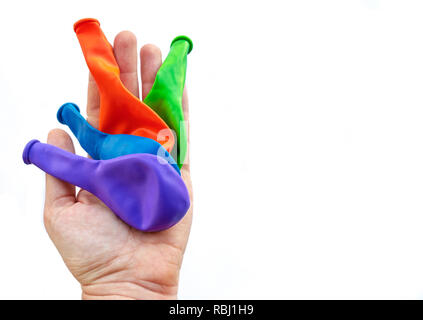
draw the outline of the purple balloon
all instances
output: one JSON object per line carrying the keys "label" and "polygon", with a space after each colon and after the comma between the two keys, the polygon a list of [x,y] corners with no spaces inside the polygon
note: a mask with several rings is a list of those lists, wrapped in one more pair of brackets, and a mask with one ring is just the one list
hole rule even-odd
{"label": "purple balloon", "polygon": [[105,203],[115,214],[128,224],[137,229],[150,232],[163,230],[171,227],[181,220],[189,209],[190,203],[188,191],[181,177],[167,161],[159,159],[156,155],[148,154],[131,154],[108,160],[94,160],[76,155],[51,145],[42,143],[37,140],[31,140],[26,146],[23,152],[23,161],[27,164],[34,164],[45,172],[60,179],[82,188],[92,193]]}

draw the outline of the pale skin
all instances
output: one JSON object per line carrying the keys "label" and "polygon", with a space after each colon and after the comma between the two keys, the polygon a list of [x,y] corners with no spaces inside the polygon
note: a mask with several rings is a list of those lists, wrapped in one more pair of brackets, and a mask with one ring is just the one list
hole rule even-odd
{"label": "pale skin", "polygon": [[[83,299],[177,299],[179,274],[190,230],[192,218],[192,187],[188,160],[181,170],[182,176],[189,191],[191,200],[191,206],[185,217],[177,224],[168,230],[154,233],[145,233],[130,227],[119,219],[97,198],[85,190],[75,193],[75,187],[52,176],[46,174],[46,193],[44,215],[45,228],[70,271],[81,285]],[[114,53],[121,71],[121,79],[124,84],[134,95],[139,96],[139,90],[137,64],[137,40],[131,32],[123,31],[117,35],[114,41]],[[161,51],[155,46],[150,44],[142,47],[140,51],[141,79],[141,99],[145,97],[151,89],[157,72],[162,62]],[[88,87],[87,121],[98,129],[99,105],[100,101],[96,84],[90,75]],[[71,138],[64,130],[54,129],[48,135],[48,143],[74,153],[74,148]],[[188,122],[188,101],[185,89],[183,100],[185,119]]]}

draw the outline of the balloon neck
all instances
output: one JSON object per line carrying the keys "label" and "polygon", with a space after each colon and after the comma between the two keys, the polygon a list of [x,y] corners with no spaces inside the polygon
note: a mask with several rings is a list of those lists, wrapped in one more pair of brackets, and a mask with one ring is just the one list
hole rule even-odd
{"label": "balloon neck", "polygon": [[95,159],[101,159],[100,154],[102,147],[104,141],[108,135],[98,130],[89,124],[85,118],[80,114],[80,109],[76,104],[72,103],[66,103],[60,107],[57,113],[57,118],[59,122],[68,126],[75,135],[79,141],[82,147]]}

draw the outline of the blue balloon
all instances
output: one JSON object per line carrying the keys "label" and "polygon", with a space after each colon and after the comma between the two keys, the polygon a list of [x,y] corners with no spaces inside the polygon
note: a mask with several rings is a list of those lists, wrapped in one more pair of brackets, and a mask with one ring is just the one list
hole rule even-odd
{"label": "blue balloon", "polygon": [[156,155],[164,159],[180,174],[179,168],[172,156],[156,141],[148,138],[137,136],[122,134],[106,134],[94,128],[81,116],[79,108],[75,103],[66,103],[59,108],[57,114],[57,118],[59,122],[68,126],[75,135],[83,149],[95,160],[104,160],[113,159],[125,155],[144,153]]}

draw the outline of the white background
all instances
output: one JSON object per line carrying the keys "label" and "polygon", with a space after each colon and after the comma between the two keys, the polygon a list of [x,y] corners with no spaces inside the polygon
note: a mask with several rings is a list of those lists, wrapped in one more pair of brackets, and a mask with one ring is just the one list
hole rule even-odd
{"label": "white background", "polygon": [[20,153],[28,140],[35,138],[45,141],[49,128],[62,127],[56,120],[56,111],[63,102],[72,101],[84,108],[86,99],[87,68],[71,25],[80,18],[93,17],[99,19],[110,42],[121,29],[136,32],[138,44],[155,43],[167,54],[170,42],[175,35],[186,34],[194,40],[194,49],[189,56],[187,79],[191,111],[192,169],[195,197],[194,222],[181,274],[179,298],[423,298],[423,41],[423,1],[336,0],[330,1],[121,1],[2,1],[0,5],[0,134],[2,138],[0,184],[0,298],[80,298],[80,288],[65,266],[43,227],[44,174],[33,166],[24,166]]}

